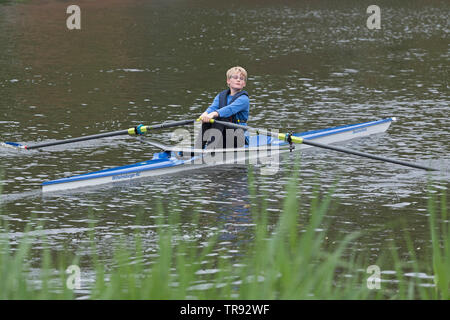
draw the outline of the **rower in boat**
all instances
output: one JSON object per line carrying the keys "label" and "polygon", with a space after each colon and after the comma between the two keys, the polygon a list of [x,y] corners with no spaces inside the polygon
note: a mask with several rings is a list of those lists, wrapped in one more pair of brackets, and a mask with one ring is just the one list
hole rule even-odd
{"label": "rower in boat", "polygon": [[[276,132],[213,119],[213,122],[217,121],[227,127],[255,132],[257,134],[244,149],[252,150],[269,145],[275,147],[276,153],[292,152],[291,143],[300,145],[295,150],[315,147],[339,152],[428,171],[439,171],[439,169],[396,159],[389,158],[349,149],[333,145],[333,144],[353,139],[381,133],[386,131],[395,118],[388,118],[379,120],[296,133],[280,133]],[[225,161],[217,163],[207,162],[196,164],[195,159],[200,156],[198,151],[194,157],[182,161],[174,154],[185,149],[174,146],[168,146],[155,142],[150,143],[164,151],[154,154],[153,159],[118,167],[105,169],[50,181],[42,182],[42,192],[60,191],[142,178],[176,173],[182,171],[203,168],[223,164],[229,164],[240,163],[235,159],[224,159]],[[159,129],[170,128],[191,124],[199,120],[194,119],[184,120],[137,127],[115,131],[61,140],[44,142],[31,145],[25,145],[14,142],[0,142],[0,147],[6,147],[18,150],[30,150],[71,143],[123,135],[136,135]],[[268,155],[266,153],[252,152],[246,152],[240,155],[246,160],[257,159]],[[214,150],[200,150],[204,154],[221,152]]]}
{"label": "rower in boat", "polygon": [[249,99],[247,91],[243,90],[246,85],[247,77],[247,71],[238,65],[229,69],[226,73],[226,81],[228,88],[216,95],[212,103],[200,117],[202,122],[202,127],[200,133],[195,142],[195,148],[225,148],[239,148],[248,145],[249,139],[248,134],[241,129],[233,129],[218,123],[211,123],[211,119],[233,123],[242,125],[246,125],[249,114]]}

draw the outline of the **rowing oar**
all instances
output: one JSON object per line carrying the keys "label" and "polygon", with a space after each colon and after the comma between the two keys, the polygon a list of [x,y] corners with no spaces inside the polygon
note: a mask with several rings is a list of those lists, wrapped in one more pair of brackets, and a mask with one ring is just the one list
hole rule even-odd
{"label": "rowing oar", "polygon": [[80,137],[61,140],[50,142],[42,143],[28,146],[17,143],[11,142],[4,142],[0,143],[1,146],[30,150],[31,149],[35,149],[52,146],[77,142],[90,140],[108,137],[123,135],[141,135],[146,133],[151,130],[159,129],[168,128],[189,124],[195,122],[195,120],[182,120],[178,121],[146,126],[141,125],[131,128],[123,130],[108,132],[92,135]]}
{"label": "rowing oar", "polygon": [[345,148],[330,145],[317,142],[310,141],[293,135],[289,133],[275,133],[265,130],[254,128],[247,126],[230,123],[211,119],[209,123],[217,123],[231,128],[247,130],[252,131],[263,134],[272,136],[284,141],[291,143],[301,143],[312,146],[336,151],[368,158],[401,165],[414,168],[430,171],[438,171],[437,169],[416,164],[394,159],[387,158],[363,152],[352,150]]}

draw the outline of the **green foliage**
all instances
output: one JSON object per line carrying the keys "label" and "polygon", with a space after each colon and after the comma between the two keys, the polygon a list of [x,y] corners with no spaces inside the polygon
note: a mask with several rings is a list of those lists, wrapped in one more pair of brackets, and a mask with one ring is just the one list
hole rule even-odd
{"label": "green foliage", "polygon": [[429,224],[430,228],[433,256],[433,270],[435,286],[435,290],[433,294],[433,298],[438,299],[449,300],[450,286],[450,230],[448,220],[448,215],[446,201],[446,193],[442,192],[441,198],[440,215],[441,221],[447,221],[447,223],[442,223],[441,227],[437,224],[439,209],[436,208],[436,196],[430,190],[428,200]]}
{"label": "green foliage", "polygon": [[[212,259],[210,255],[217,246],[219,233],[209,238],[206,245],[198,240],[183,241],[176,214],[166,213],[163,207],[159,205],[158,231],[158,251],[150,265],[144,249],[142,234],[136,230],[131,240],[123,235],[114,250],[113,265],[103,263],[97,253],[94,223],[90,223],[91,263],[95,276],[88,295],[90,299],[260,299],[449,299],[450,243],[448,217],[445,192],[440,196],[440,206],[436,205],[437,197],[430,191],[428,206],[432,248],[432,266],[418,264],[409,234],[404,233],[414,273],[425,272],[434,274],[435,287],[421,286],[418,279],[407,280],[404,275],[406,266],[398,255],[394,245],[379,257],[378,266],[390,257],[394,264],[397,279],[379,290],[368,290],[366,267],[372,264],[362,255],[349,257],[344,254],[359,235],[355,233],[349,234],[332,246],[327,245],[326,237],[328,226],[325,217],[332,208],[332,188],[325,196],[316,189],[312,201],[309,205],[309,221],[300,223],[299,211],[303,204],[298,193],[298,177],[294,176],[288,185],[282,212],[274,229],[269,231],[267,206],[264,201],[260,206],[252,203],[251,210],[254,221],[254,237],[247,254],[238,264],[218,255]],[[31,279],[29,260],[34,236],[29,227],[24,231],[25,235],[14,249],[7,237],[9,233],[5,223],[0,242],[0,299],[73,299],[80,296],[67,288],[65,270],[70,260],[73,265],[80,262],[61,254],[55,261],[45,246],[41,251],[40,280]],[[199,214],[193,214],[193,225],[197,225]],[[257,192],[251,183],[250,188],[252,199]],[[218,270],[209,274],[206,270]]]}

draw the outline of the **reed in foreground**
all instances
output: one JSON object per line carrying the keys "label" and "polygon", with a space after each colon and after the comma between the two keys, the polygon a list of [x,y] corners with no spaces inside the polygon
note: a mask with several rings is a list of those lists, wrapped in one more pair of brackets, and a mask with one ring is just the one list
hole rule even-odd
{"label": "reed in foreground", "polygon": [[[246,256],[237,261],[223,258],[219,255],[211,259],[211,254],[217,246],[219,233],[210,238],[207,245],[183,242],[182,231],[177,226],[177,217],[171,213],[167,215],[161,206],[158,233],[158,254],[149,256],[144,249],[142,235],[136,231],[132,241],[124,237],[114,251],[114,258],[105,264],[97,254],[95,232],[91,231],[92,269],[95,275],[89,286],[83,287],[83,297],[93,299],[328,299],[448,299],[450,243],[445,192],[440,199],[440,208],[436,208],[437,198],[430,193],[428,206],[433,258],[432,266],[414,263],[414,271],[429,270],[434,276],[435,285],[431,287],[421,286],[416,279],[407,283],[403,276],[405,266],[398,257],[394,249],[385,253],[393,256],[398,284],[392,282],[389,289],[371,290],[368,285],[368,275],[365,271],[369,263],[365,257],[345,254],[351,247],[351,243],[358,237],[357,233],[350,234],[339,241],[337,245],[330,248],[326,246],[327,224],[324,218],[330,209],[332,190],[324,196],[317,189],[309,206],[309,220],[300,224],[299,213],[301,203],[298,199],[298,188],[295,176],[288,185],[282,213],[273,231],[269,232],[268,215],[263,202],[261,209],[255,205],[251,206],[254,222],[254,237]],[[32,237],[24,238],[14,251],[3,236],[0,242],[0,299],[71,299],[80,297],[80,292],[67,289],[67,276],[64,265],[72,259],[63,256],[57,261],[52,261],[48,249],[43,250],[40,271],[40,281],[31,280],[29,258]],[[9,231],[5,227],[2,235],[7,235]],[[410,246],[410,253],[414,258],[414,249]],[[384,261],[381,256],[378,265],[383,265]],[[195,214],[193,225],[199,216]]]}

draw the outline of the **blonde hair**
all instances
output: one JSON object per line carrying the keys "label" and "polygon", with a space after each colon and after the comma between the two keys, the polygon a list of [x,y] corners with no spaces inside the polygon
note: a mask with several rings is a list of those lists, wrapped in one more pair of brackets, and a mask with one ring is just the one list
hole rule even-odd
{"label": "blonde hair", "polygon": [[236,66],[231,68],[226,72],[226,76],[227,80],[231,78],[231,76],[237,73],[241,73],[245,78],[246,81],[247,79],[247,71],[243,68],[239,66]]}

